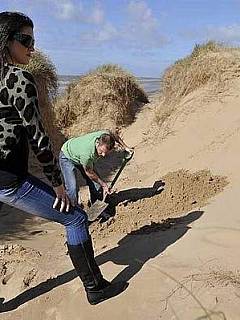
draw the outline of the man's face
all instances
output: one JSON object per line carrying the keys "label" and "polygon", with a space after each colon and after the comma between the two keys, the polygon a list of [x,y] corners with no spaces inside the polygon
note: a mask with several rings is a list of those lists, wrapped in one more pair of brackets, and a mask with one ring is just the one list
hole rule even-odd
{"label": "man's face", "polygon": [[104,157],[112,151],[110,150],[109,150],[106,144],[97,144],[96,148],[98,156]]}

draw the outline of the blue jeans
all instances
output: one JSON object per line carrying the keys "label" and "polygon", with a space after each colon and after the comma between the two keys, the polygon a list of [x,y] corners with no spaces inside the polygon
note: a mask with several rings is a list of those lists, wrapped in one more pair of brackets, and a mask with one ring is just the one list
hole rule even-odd
{"label": "blue jeans", "polygon": [[66,157],[62,151],[60,151],[59,158],[59,163],[64,179],[66,191],[72,203],[77,204],[78,202],[78,192],[79,188],[78,188],[76,176],[77,170],[79,170],[82,176],[85,180],[89,188],[91,204],[93,204],[97,199],[102,201],[103,197],[102,191],[100,185],[93,181],[87,176],[83,167],[81,164],[77,164],[73,162],[73,161]]}
{"label": "blue jeans", "polygon": [[14,207],[29,213],[61,224],[65,227],[68,244],[73,245],[77,245],[86,241],[89,239],[88,222],[86,213],[81,208],[72,208],[69,213],[61,213],[52,207],[55,200],[55,194],[52,188],[37,178],[29,175],[22,183],[21,185],[15,188],[8,188],[0,189],[0,201]]}

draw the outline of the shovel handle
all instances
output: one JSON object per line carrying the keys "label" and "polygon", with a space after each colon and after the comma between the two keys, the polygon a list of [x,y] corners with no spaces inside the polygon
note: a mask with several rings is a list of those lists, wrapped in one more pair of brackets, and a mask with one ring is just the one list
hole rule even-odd
{"label": "shovel handle", "polygon": [[133,152],[129,152],[125,151],[125,156],[122,162],[121,166],[118,171],[111,183],[109,187],[109,189],[112,189],[116,182],[123,169],[129,160],[130,161],[132,159],[134,152],[133,150]]}

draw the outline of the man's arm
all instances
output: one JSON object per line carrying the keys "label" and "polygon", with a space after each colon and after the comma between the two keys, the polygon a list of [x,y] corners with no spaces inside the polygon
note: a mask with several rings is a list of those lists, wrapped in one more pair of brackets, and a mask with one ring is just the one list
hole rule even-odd
{"label": "man's arm", "polygon": [[126,145],[126,144],[121,138],[119,135],[120,134],[116,131],[114,132],[109,130],[109,133],[114,137],[115,141],[119,144],[121,148],[129,152],[132,152],[133,150],[133,148]]}
{"label": "man's arm", "polygon": [[106,182],[103,181],[91,167],[84,167],[85,172],[86,174],[89,178],[97,183],[103,188],[104,194],[110,194],[111,192]]}

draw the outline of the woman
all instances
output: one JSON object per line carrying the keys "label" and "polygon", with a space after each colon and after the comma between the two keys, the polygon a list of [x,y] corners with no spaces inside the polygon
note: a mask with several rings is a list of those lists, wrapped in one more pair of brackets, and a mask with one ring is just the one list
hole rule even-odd
{"label": "woman", "polygon": [[[69,200],[63,187],[59,169],[53,156],[48,138],[45,133],[42,124],[38,106],[37,89],[33,78],[31,74],[16,66],[16,64],[28,64],[34,49],[33,23],[30,18],[21,13],[15,12],[1,12],[0,17],[0,177],[0,201],[30,213],[59,223],[65,226],[69,253],[72,262],[78,274],[84,285],[89,303],[96,304],[120,293],[127,287],[127,282],[119,282],[112,284],[104,279],[95,261],[91,238],[89,234],[87,217],[85,212],[79,208],[70,209]],[[47,178],[52,185],[53,189],[35,177],[28,175],[28,147],[29,143],[41,165]]]}

